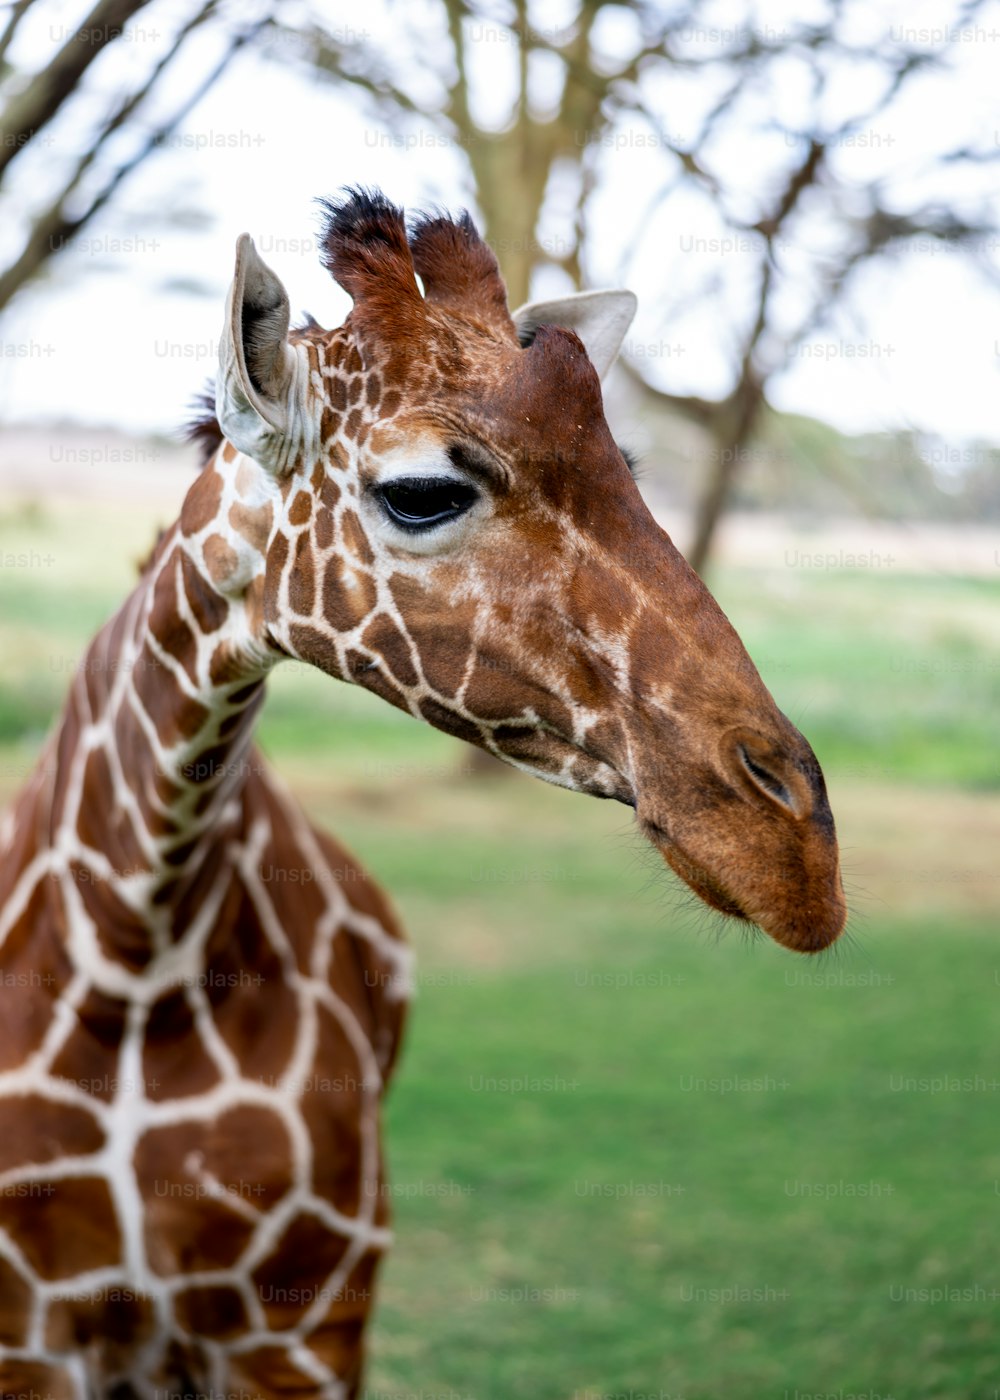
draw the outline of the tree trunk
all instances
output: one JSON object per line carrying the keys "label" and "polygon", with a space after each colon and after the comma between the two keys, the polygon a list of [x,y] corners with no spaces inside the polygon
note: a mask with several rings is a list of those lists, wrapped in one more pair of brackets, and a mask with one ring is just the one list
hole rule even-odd
{"label": "tree trunk", "polygon": [[713,426],[715,456],[707,486],[696,513],[694,536],[688,555],[688,561],[698,574],[704,576],[712,550],[718,525],[726,510],[740,463],[753,435],[764,402],[763,387],[755,378],[743,378],[735,395],[721,410]]}
{"label": "tree trunk", "polygon": [[694,537],[688,553],[688,561],[698,574],[704,576],[713,545],[717,527],[725,511],[732,488],[739,449],[731,445],[723,449],[717,437],[716,442],[717,456],[712,468],[707,487],[699,504],[696,515]]}

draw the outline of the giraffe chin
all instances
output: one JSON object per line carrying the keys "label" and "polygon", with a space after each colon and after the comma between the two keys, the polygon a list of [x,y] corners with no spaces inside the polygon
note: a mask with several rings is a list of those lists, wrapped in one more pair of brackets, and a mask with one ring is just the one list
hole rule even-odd
{"label": "giraffe chin", "polygon": [[815,916],[814,911],[801,908],[791,920],[773,916],[751,913],[737,902],[716,877],[682,851],[662,828],[648,822],[643,824],[644,831],[669,866],[704,903],[724,916],[757,926],[780,945],[792,951],[809,954],[821,952],[832,944],[842,931],[846,921],[846,910],[842,899],[832,901],[830,909],[825,916]]}

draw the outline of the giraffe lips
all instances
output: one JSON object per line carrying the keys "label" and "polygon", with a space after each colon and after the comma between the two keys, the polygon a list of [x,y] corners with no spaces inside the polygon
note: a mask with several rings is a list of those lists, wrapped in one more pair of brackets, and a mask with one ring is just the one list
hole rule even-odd
{"label": "giraffe lips", "polygon": [[642,829],[670,867],[704,903],[722,914],[757,926],[783,947],[801,954],[817,954],[831,945],[842,934],[847,918],[847,909],[839,879],[839,870],[835,863],[812,890],[797,887],[792,897],[780,890],[771,890],[772,908],[752,914],[733,897],[720,881],[679,847],[665,830],[654,822],[641,821]]}
{"label": "giraffe lips", "polygon": [[653,823],[647,821],[642,823],[644,832],[661,853],[669,866],[706,904],[726,916],[750,922],[754,922],[745,911],[704,868],[694,862],[681,851],[662,828]]}

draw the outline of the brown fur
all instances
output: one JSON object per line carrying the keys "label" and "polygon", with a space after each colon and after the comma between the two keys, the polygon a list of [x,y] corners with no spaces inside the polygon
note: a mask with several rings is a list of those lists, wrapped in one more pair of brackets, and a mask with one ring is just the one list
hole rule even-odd
{"label": "brown fur", "polygon": [[466,212],[457,223],[447,217],[431,217],[420,220],[410,238],[410,248],[415,270],[422,280],[428,300],[468,317],[476,317],[514,344],[518,338],[507,306],[507,293],[495,255],[479,235],[469,216]]}

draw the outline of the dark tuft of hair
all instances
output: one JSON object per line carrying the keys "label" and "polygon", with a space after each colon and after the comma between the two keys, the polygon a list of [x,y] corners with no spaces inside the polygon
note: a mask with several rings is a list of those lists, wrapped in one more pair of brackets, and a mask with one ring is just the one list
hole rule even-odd
{"label": "dark tuft of hair", "polygon": [[184,427],[184,440],[197,444],[200,467],[205,467],[214,455],[225,439],[216,416],[214,385],[210,383],[195,398],[192,404],[192,417]]}
{"label": "dark tuft of hair", "polygon": [[494,251],[481,236],[469,212],[465,209],[456,220],[441,211],[419,215],[412,221],[409,238],[414,268],[423,281],[426,299],[449,308],[477,316],[509,340],[513,340],[513,326],[508,309],[506,289]]}
{"label": "dark tuft of hair", "polygon": [[625,461],[633,480],[638,480],[642,475],[642,465],[637,453],[633,449],[617,444],[620,452]]}
{"label": "dark tuft of hair", "polygon": [[[343,199],[322,198],[318,201],[323,211],[321,238],[321,260],[338,282],[355,300],[373,283],[406,283],[406,290],[418,295],[413,273],[403,210],[394,204],[378,189],[348,188]],[[390,285],[385,285],[385,291],[391,295]]]}
{"label": "dark tuft of hair", "polygon": [[291,334],[296,334],[305,339],[317,339],[325,337],[330,333],[307,311],[302,313],[302,318],[300,322],[291,328]]}
{"label": "dark tuft of hair", "polygon": [[328,241],[378,242],[395,243],[397,230],[405,231],[405,220],[403,210],[392,203],[380,189],[346,186],[343,198],[321,197],[318,201],[324,211],[326,222],[324,228],[324,251],[328,251]]}
{"label": "dark tuft of hair", "polygon": [[137,561],[137,572],[141,578],[149,572],[161,551],[161,547],[168,533],[166,529],[158,526],[153,544],[144,558]]}
{"label": "dark tuft of hair", "polygon": [[[492,250],[482,238],[468,210],[464,208],[457,218],[453,218],[445,211],[437,209],[417,214],[411,219],[409,237],[410,245],[416,259],[418,250],[426,249],[427,257],[434,272],[447,271],[447,256],[464,261],[472,257],[474,271],[481,276],[493,277],[498,275],[498,263]],[[437,266],[440,262],[446,264],[442,270]]]}

